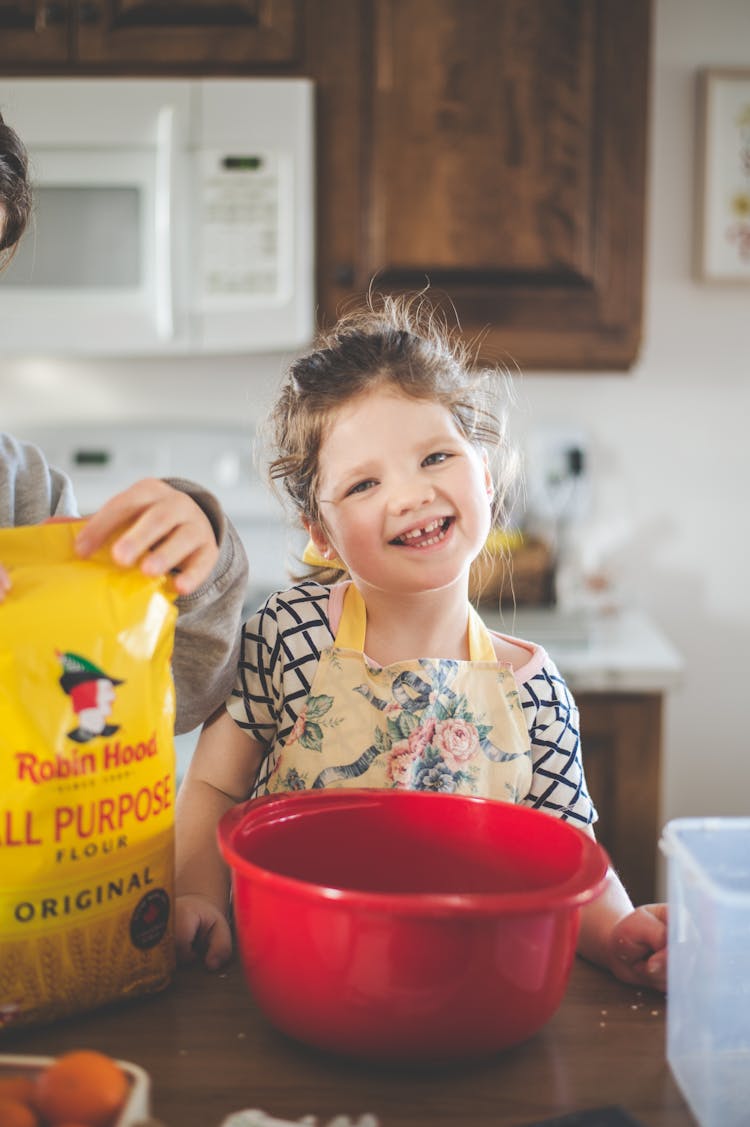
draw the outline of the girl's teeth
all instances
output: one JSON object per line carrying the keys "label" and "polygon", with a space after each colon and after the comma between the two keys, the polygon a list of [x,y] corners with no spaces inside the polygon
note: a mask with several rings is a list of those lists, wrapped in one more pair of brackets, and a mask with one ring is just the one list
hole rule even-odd
{"label": "girl's teeth", "polygon": [[435,520],[422,529],[416,529],[404,534],[403,539],[411,539],[423,536],[433,531],[442,525],[442,520]]}
{"label": "girl's teeth", "polygon": [[[423,547],[431,546],[445,538],[446,531],[443,527],[443,519],[436,519],[423,528],[410,531],[404,534],[400,537],[401,543],[419,539],[420,543],[414,546]],[[437,531],[437,535],[429,536],[429,533]]]}

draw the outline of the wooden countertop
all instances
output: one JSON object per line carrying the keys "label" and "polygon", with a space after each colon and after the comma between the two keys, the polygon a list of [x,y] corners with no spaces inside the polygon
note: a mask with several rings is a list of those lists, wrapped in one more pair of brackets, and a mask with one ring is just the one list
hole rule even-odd
{"label": "wooden countertop", "polygon": [[366,1112],[377,1115],[381,1127],[464,1127],[517,1127],[583,1109],[619,1104],[647,1127],[691,1127],[693,1120],[673,1081],[665,1057],[665,999],[660,995],[623,986],[607,974],[577,959],[565,999],[554,1018],[531,1040],[490,1060],[429,1071],[377,1068],[327,1055],[295,1043],[276,1032],[254,1006],[237,963],[215,976],[198,967],[182,968],[168,991],[55,1024],[0,1036],[0,1052],[53,1055],[70,1048],[93,1047],[138,1064],[151,1075],[153,1114],[168,1127],[218,1127],[225,1115],[243,1108],[258,1108],[276,1117],[294,1120],[312,1114],[323,1127],[338,1113],[356,1120]]}

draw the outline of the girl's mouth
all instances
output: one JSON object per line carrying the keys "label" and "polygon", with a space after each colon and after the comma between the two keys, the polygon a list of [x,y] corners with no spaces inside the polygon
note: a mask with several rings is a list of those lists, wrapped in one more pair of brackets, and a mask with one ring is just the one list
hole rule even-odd
{"label": "girl's mouth", "polygon": [[407,546],[415,548],[424,548],[429,547],[441,541],[445,537],[448,530],[455,518],[451,517],[435,518],[422,528],[415,528],[391,540],[391,544],[397,546]]}

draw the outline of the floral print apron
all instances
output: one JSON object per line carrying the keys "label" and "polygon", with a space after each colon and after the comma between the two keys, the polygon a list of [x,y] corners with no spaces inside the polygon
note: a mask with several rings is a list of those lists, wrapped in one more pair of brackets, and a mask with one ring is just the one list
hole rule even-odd
{"label": "floral print apron", "polygon": [[267,784],[268,792],[346,786],[426,790],[479,795],[518,803],[529,792],[532,775],[530,739],[512,669],[497,660],[489,633],[476,612],[470,606],[469,629],[470,661],[446,659],[411,659],[379,668],[365,658],[366,610],[361,595],[352,583],[345,594],[340,623],[333,646],[322,652],[309,695],[284,746],[276,749],[276,762]]}

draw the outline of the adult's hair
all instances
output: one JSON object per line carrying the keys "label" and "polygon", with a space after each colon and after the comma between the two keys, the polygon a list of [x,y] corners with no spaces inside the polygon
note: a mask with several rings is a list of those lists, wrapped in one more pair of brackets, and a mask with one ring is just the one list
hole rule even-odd
{"label": "adult's hair", "polygon": [[32,195],[28,172],[28,157],[25,146],[14,129],[7,124],[0,113],[0,269],[10,260],[27,225],[31,211]]}

